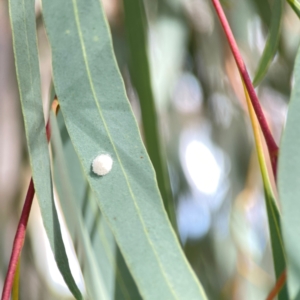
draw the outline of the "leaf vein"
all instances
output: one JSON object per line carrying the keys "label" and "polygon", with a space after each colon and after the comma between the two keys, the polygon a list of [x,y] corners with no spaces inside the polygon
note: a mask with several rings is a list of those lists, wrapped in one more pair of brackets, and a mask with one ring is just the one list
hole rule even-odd
{"label": "leaf vein", "polygon": [[75,19],[79,37],[83,56],[88,77],[90,85],[94,100],[98,109],[100,116],[102,120],[109,139],[111,143],[123,173],[130,195],[133,201],[135,207],[138,213],[138,216],[142,225],[145,235],[154,253],[160,269],[165,280],[175,298],[178,299],[167,277],[159,259],[156,251],[147,232],[145,224],[143,220],[140,215],[140,210],[137,203],[129,181],[126,173],[122,164],[119,154],[113,141],[105,119],[102,112],[94,86],[89,66],[85,45],[82,34],[81,29],[79,17],[77,4],[77,0],[72,0],[73,4]]}

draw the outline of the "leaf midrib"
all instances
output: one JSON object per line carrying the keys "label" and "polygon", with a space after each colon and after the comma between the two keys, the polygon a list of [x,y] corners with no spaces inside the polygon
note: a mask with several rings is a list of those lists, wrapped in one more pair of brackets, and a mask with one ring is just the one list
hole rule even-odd
{"label": "leaf midrib", "polygon": [[[130,300],[129,292],[125,283],[124,282],[122,274],[120,271],[118,264],[117,264],[114,266],[116,270],[116,278],[125,299]],[[105,253],[107,256],[109,262],[113,267],[113,258],[111,253],[109,250],[108,242],[106,234],[104,230],[102,225],[100,229],[102,234],[99,233],[101,232],[97,232],[99,236],[99,237],[103,243],[104,249],[105,249]]]}
{"label": "leaf midrib", "polygon": [[[29,50],[29,46],[27,30],[27,25],[25,11],[25,4],[24,0],[22,0],[22,9],[23,7],[22,14],[22,18],[24,25],[25,29],[26,45],[26,50],[28,59],[29,69],[31,87],[30,92],[32,94],[33,87],[32,74],[31,58]],[[18,56],[16,52],[15,47],[13,47],[16,70],[17,81],[19,82],[19,89],[21,90],[20,95],[22,111],[26,110],[25,109],[23,102],[23,98],[22,87],[20,79],[18,64]],[[13,44],[17,43],[16,42],[15,38],[14,21],[11,21],[11,29],[13,41]],[[28,127],[26,119],[26,118],[24,118],[24,124],[27,129]],[[11,5],[9,5],[9,10],[10,16],[12,16],[11,7]],[[29,136],[27,134],[28,130],[26,130],[25,133],[28,139]],[[28,143],[28,147],[30,148],[30,143]]]}
{"label": "leaf midrib", "polygon": [[[258,155],[258,158],[261,170],[262,178],[266,195],[267,195],[266,200],[269,204],[271,209],[273,220],[275,224],[277,237],[278,237],[285,262],[286,262],[286,257],[281,234],[280,227],[277,221],[276,214],[274,210],[274,205],[276,208],[275,200],[267,170],[267,167],[264,159],[264,155],[262,147],[262,143],[260,133],[260,129],[250,100],[249,95],[245,87],[244,81],[242,80],[248,108],[250,119],[252,124],[255,143]],[[278,213],[279,215],[279,210]]]}
{"label": "leaf midrib", "polygon": [[161,270],[163,276],[171,292],[177,300],[178,298],[176,294],[175,294],[173,289],[167,277],[159,259],[156,251],[148,235],[145,224],[141,217],[141,213],[137,203],[127,176],[127,175],[123,166],[117,150],[113,141],[109,130],[102,112],[95,90],[90,70],[86,51],[81,29],[79,17],[77,4],[77,0],[72,0],[74,11],[75,20],[79,38],[81,46],[83,58],[85,63],[86,70],[94,100],[101,118],[103,122],[105,130],[107,134],[112,146],[123,173],[130,195],[133,201],[135,207],[138,214],[139,219],[142,225],[144,232],[156,258],[158,265]]}

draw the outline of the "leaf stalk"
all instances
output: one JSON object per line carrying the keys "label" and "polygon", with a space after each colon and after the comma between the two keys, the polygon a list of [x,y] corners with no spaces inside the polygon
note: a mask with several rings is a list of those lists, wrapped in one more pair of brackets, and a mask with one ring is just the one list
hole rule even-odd
{"label": "leaf stalk", "polygon": [[280,291],[283,287],[286,282],[287,275],[286,270],[281,274],[281,275],[277,281],[274,287],[271,291],[266,299],[267,300],[272,300],[278,295]]}
{"label": "leaf stalk", "polygon": [[10,260],[5,280],[1,300],[9,300],[16,270],[25,239],[26,230],[29,216],[32,205],[33,199],[35,192],[34,186],[33,179],[31,178],[26,197],[21,216],[19,222],[14,241]]}
{"label": "leaf stalk", "polygon": [[[20,257],[21,253],[24,243],[28,221],[30,213],[35,192],[34,184],[32,177],[31,177],[21,215],[15,236],[13,245],[9,264],[8,269],[3,287],[1,300],[9,300],[17,268],[20,261]],[[49,142],[51,135],[51,131],[50,122],[48,121],[46,125],[46,129],[47,141]]]}
{"label": "leaf stalk", "polygon": [[269,154],[272,166],[274,177],[276,178],[277,167],[278,147],[273,137],[265,117],[254,88],[244,62],[240,53],[236,42],[229,24],[219,0],[211,0],[223,29],[235,60],[241,76],[243,80],[247,90],[253,107],[257,118],[264,136],[268,149]]}

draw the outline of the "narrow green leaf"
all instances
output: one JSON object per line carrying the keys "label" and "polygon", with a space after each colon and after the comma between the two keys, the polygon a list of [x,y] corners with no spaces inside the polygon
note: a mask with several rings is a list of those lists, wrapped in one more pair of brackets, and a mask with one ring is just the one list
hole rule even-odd
{"label": "narrow green leaf", "polygon": [[269,1],[253,0],[255,1],[253,1],[256,7],[260,17],[264,23],[267,27],[268,28],[270,27],[271,19],[271,10]]}
{"label": "narrow green leaf", "polygon": [[40,84],[39,64],[38,57],[36,37],[35,8],[35,0],[9,0],[9,8],[12,32],[15,63],[25,129],[33,180],[42,215],[43,221],[51,247],[59,269],[66,283],[77,300],[82,298],[81,294],[77,287],[70,271],[69,265],[62,238],[57,214],[53,198],[50,164],[43,111]]}
{"label": "narrow green leaf", "polygon": [[[113,297],[113,293],[115,288],[115,259],[116,245],[113,236],[109,230],[107,225],[101,216],[98,206],[90,189],[84,175],[83,170],[79,161],[77,155],[71,142],[61,114],[59,113],[57,117],[61,136],[63,141],[64,165],[68,171],[68,175],[72,188],[75,205],[80,211],[83,226],[88,233],[93,254],[95,257],[95,264],[101,274],[105,288],[109,296]],[[62,182],[56,182],[57,186]]]}
{"label": "narrow green leaf", "polygon": [[[127,300],[132,299],[140,299],[139,293],[136,286],[120,252],[117,248],[114,238],[111,231],[103,217],[95,201],[94,196],[87,185],[81,166],[67,132],[59,113],[58,118],[60,125],[60,130],[62,134],[64,142],[64,147],[65,158],[71,181],[73,190],[76,197],[78,207],[81,207],[85,225],[89,233],[91,242],[96,258],[98,268],[103,275],[104,283],[110,295],[114,295],[114,299],[123,299]],[[114,294],[111,292],[114,290]]]}
{"label": "narrow green leaf", "polygon": [[276,53],[280,35],[283,12],[284,6],[284,0],[274,0],[273,5],[272,12],[272,16],[269,35],[261,58],[259,64],[259,65],[253,80],[253,86],[257,86],[261,80],[262,80],[266,73],[270,64],[274,57]]}
{"label": "narrow green leaf", "polygon": [[[98,204],[114,235],[126,262],[144,299],[206,299],[205,294],[184,255],[166,214],[158,189],[154,171],[140,137],[138,127],[125,94],[125,90],[113,53],[110,34],[100,1],[92,0],[88,4],[83,0],[43,0],[44,18],[52,50],[54,83],[68,132],[92,190],[96,195]],[[102,177],[96,176],[90,168],[95,157],[102,153],[110,154],[113,159],[113,167],[109,174]]]}
{"label": "narrow green leaf", "polygon": [[[269,193],[266,189],[264,189],[265,193],[266,205],[268,218],[269,228],[271,240],[271,244],[276,280],[278,280],[286,269],[286,264],[285,251],[281,233],[282,231],[279,213],[275,204],[275,199],[274,195]],[[278,295],[278,300],[289,300],[287,286],[285,283]]]}
{"label": "narrow green leaf", "polygon": [[[245,85],[244,86],[244,90],[248,107],[249,113],[252,125],[255,143],[256,148],[261,172],[264,186],[265,200],[267,211],[271,243],[272,252],[276,278],[278,280],[286,268],[286,262],[284,246],[282,241],[281,226],[280,217],[274,194],[271,183],[269,177],[265,158],[263,150],[262,140],[260,131],[260,127]],[[279,293],[278,298],[280,300],[288,300],[288,294],[287,289],[285,284]]]}
{"label": "narrow green leaf", "polygon": [[163,153],[160,138],[154,98],[151,83],[149,65],[147,53],[147,40],[145,32],[145,26],[146,20],[143,2],[144,1],[128,0],[123,1],[125,17],[125,22],[130,52],[130,69],[133,82],[138,94],[140,102],[145,141],[147,150],[155,170],[159,187],[164,203],[164,205],[174,229],[177,231],[177,227],[174,204],[166,162]]}
{"label": "narrow green leaf", "polygon": [[[101,214],[94,196],[87,185],[83,171],[73,146],[70,140],[61,114],[58,114],[58,121],[63,142],[63,149],[66,168],[69,172],[69,177],[72,184],[73,195],[76,195],[77,206],[81,208],[83,221],[89,233],[92,246],[96,259],[98,268],[101,273],[107,290],[109,295],[115,296],[114,299],[140,299],[139,293],[135,284],[120,252],[117,248],[113,235],[104,218]],[[57,185],[62,184],[62,182],[55,181]]]}
{"label": "narrow green leaf", "polygon": [[287,264],[288,286],[291,299],[295,299],[295,297],[300,291],[300,254],[300,201],[300,142],[299,138],[300,132],[300,48],[299,48],[295,64],[294,73],[294,85],[291,96],[287,118],[286,126],[283,135],[279,155],[278,182],[279,192],[282,209],[282,219],[283,235],[287,257]]}
{"label": "narrow green leaf", "polygon": [[287,0],[291,7],[300,19],[300,3],[296,0]]}
{"label": "narrow green leaf", "polygon": [[137,287],[129,271],[125,261],[122,254],[118,247],[116,255],[117,262],[116,269],[116,283],[115,296],[115,300],[132,300],[130,299],[138,300],[142,300],[143,298],[141,297]]}
{"label": "narrow green leaf", "polygon": [[[114,291],[112,300],[113,299],[121,300],[122,299],[128,300],[133,299],[137,300],[141,299],[139,292],[120,251],[116,245],[114,237],[98,207],[94,207],[94,211],[98,217],[97,222],[95,218],[90,230],[90,236],[94,252],[96,256],[98,264],[98,268],[108,277],[106,281],[111,281],[110,275],[114,276],[114,282],[109,282],[110,290]],[[94,204],[96,204],[93,195],[87,199]],[[85,218],[89,218],[88,213]],[[113,274],[111,274],[113,270]]]}
{"label": "narrow green leaf", "polygon": [[[81,213],[81,207],[77,205],[76,197],[78,194],[73,193],[74,189],[69,180],[69,174],[64,155],[62,143],[56,118],[51,111],[51,132],[52,130],[51,142],[54,158],[54,179],[65,218],[71,237],[74,242],[74,245],[84,277],[87,293],[91,299],[113,299],[111,292],[108,291],[109,286],[104,279],[108,278],[109,269],[105,268],[105,274],[101,273],[101,269],[97,268],[96,253],[93,251],[89,235],[88,229],[85,225]],[[113,271],[115,266],[110,266]],[[83,180],[81,185],[86,184]],[[99,256],[101,253],[97,253]]]}

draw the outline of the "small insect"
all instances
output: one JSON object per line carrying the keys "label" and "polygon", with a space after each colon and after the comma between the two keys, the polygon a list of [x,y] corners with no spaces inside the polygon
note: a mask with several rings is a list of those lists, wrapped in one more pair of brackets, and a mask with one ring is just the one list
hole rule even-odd
{"label": "small insect", "polygon": [[103,176],[107,174],[111,171],[113,163],[113,161],[110,155],[108,154],[100,154],[102,155],[98,155],[93,161],[92,166],[92,171],[96,174],[100,176]]}

